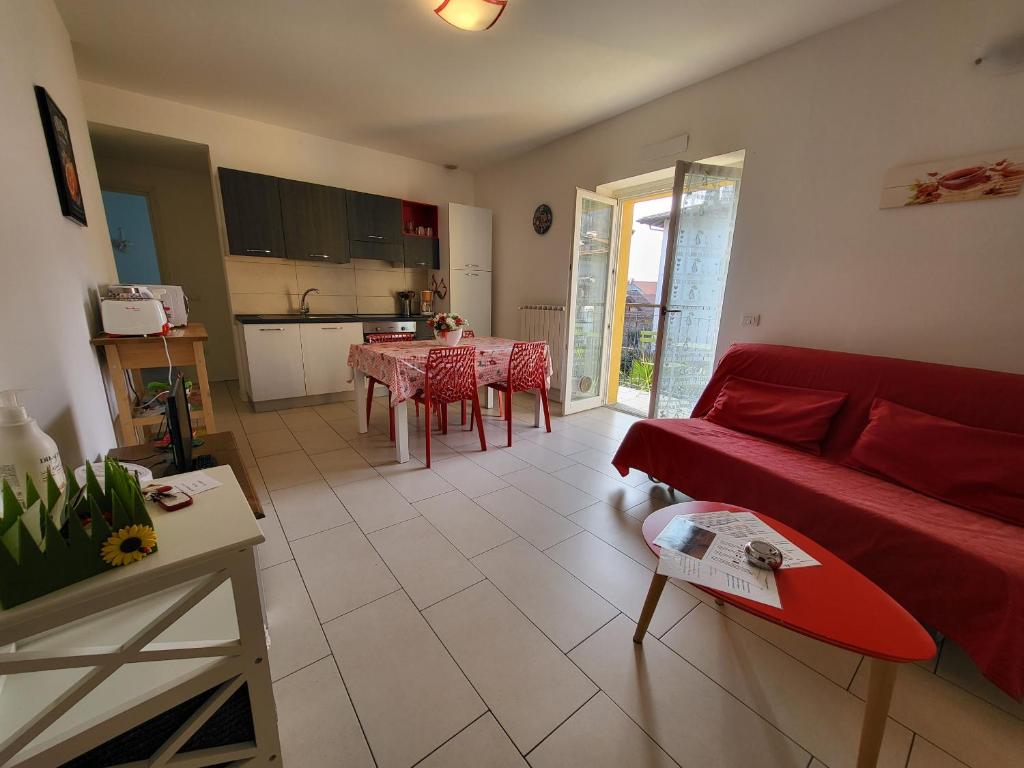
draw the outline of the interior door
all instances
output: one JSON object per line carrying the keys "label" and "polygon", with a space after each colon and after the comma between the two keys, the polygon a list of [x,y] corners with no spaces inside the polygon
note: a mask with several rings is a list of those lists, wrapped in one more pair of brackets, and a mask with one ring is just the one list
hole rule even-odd
{"label": "interior door", "polygon": [[712,373],[738,203],[741,169],[680,161],[676,165],[671,214],[668,231],[660,314],[658,321],[653,383],[649,416],[653,418],[688,418]]}
{"label": "interior door", "polygon": [[606,401],[607,385],[607,369],[611,324],[613,273],[613,244],[615,240],[617,200],[578,188],[571,269],[567,338],[567,359],[563,389],[563,413],[571,413],[603,405]]}

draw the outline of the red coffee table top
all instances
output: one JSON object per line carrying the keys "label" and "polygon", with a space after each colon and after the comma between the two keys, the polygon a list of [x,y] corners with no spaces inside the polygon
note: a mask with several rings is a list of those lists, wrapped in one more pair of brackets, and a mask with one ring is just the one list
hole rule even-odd
{"label": "red coffee table top", "polygon": [[900,605],[871,581],[827,550],[797,531],[763,514],[733,505],[700,501],[694,501],[668,506],[648,516],[643,524],[643,536],[654,555],[660,555],[660,548],[653,541],[676,515],[717,511],[749,511],[820,562],[821,566],[779,570],[775,573],[782,605],[780,609],[735,595],[701,587],[705,591],[752,614],[818,640],[862,654],[891,661],[906,662],[930,659],[937,653],[934,641],[919,623]]}

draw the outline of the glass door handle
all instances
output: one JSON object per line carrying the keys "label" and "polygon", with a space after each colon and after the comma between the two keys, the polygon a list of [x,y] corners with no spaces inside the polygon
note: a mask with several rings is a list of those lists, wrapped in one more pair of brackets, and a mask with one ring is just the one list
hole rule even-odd
{"label": "glass door handle", "polygon": [[680,313],[684,310],[678,309],[673,309],[663,306],[660,310],[660,315],[665,315],[671,313]]}

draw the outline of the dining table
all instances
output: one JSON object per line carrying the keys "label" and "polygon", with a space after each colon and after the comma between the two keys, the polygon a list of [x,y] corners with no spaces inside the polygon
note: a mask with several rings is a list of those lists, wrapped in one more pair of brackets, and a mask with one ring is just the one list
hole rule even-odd
{"label": "dining table", "polygon": [[[424,389],[426,366],[430,349],[442,346],[442,342],[433,339],[408,341],[350,345],[348,364],[352,370],[355,394],[358,433],[364,434],[369,431],[366,409],[367,377],[371,377],[388,388],[390,395],[390,405],[394,408],[396,461],[403,464],[410,461],[407,402]],[[459,345],[476,347],[476,369],[478,386],[487,390],[481,401],[490,407],[489,384],[506,382],[512,349],[517,340],[491,336],[464,338]],[[541,399],[538,392],[535,399],[534,426],[540,427],[543,416]],[[552,368],[550,352],[545,345],[546,385],[550,385]],[[469,419],[466,428],[472,429],[472,419]]]}

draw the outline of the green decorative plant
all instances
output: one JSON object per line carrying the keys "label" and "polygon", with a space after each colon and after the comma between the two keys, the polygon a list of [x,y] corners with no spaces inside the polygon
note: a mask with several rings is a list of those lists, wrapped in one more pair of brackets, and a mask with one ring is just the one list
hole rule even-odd
{"label": "green decorative plant", "polygon": [[[66,487],[63,494],[51,475],[47,477],[46,498],[42,497],[30,478],[26,478],[26,493],[23,505],[5,479],[2,488],[3,513],[0,519],[0,608],[7,609],[113,568],[101,555],[104,545],[117,531],[134,526],[144,526],[152,533],[152,521],[147,511],[138,480],[114,460],[106,459],[104,468],[105,488],[101,487],[90,465],[86,464],[86,484],[81,488],[70,471],[66,473]],[[147,550],[155,551],[155,541]]]}

